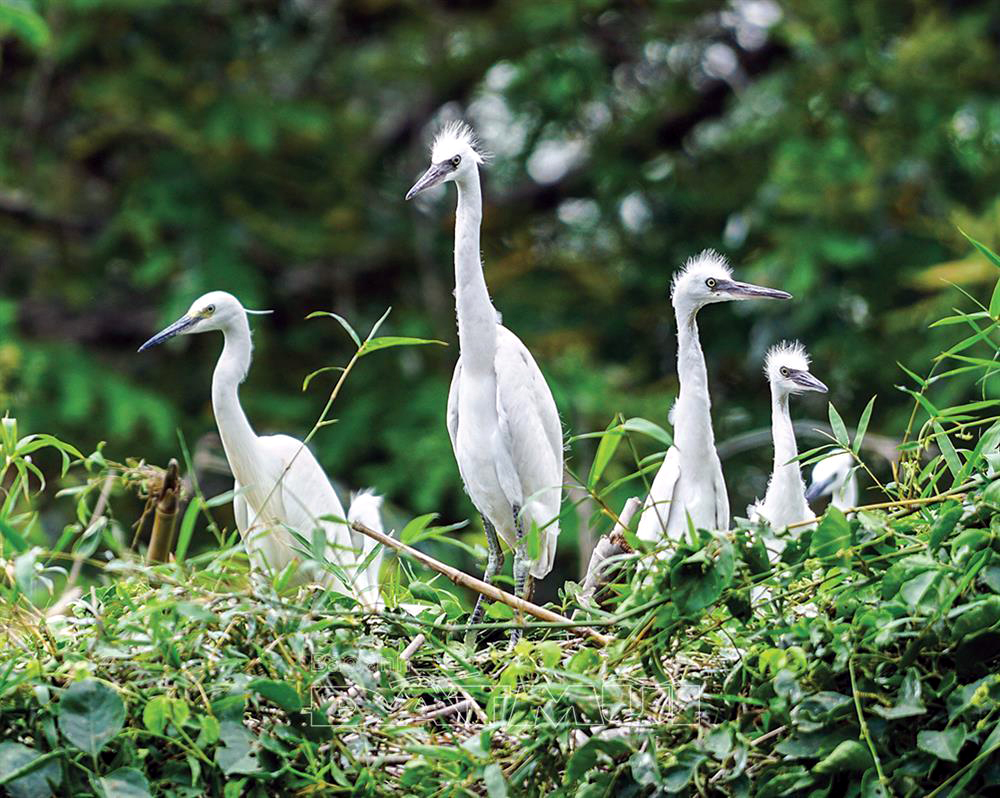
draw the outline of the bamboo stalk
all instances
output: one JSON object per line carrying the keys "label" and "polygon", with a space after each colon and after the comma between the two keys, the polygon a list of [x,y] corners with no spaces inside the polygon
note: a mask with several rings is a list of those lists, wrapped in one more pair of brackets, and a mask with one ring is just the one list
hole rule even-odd
{"label": "bamboo stalk", "polygon": [[620,514],[618,521],[608,536],[602,536],[592,553],[580,594],[581,599],[589,601],[597,591],[607,584],[611,575],[604,562],[612,557],[630,553],[632,550],[624,538],[624,534],[635,515],[643,505],[639,497],[631,497],[627,501]]}
{"label": "bamboo stalk", "polygon": [[578,633],[586,636],[602,646],[607,646],[613,639],[587,627],[572,627],[572,620],[552,611],[520,598],[437,560],[422,552],[395,539],[384,533],[375,531],[358,522],[350,523],[352,529],[416,560],[427,567],[445,576],[456,585],[468,588],[487,597],[544,621],[568,624]]}
{"label": "bamboo stalk", "polygon": [[180,490],[179,467],[177,460],[172,458],[169,462],[157,500],[147,557],[150,562],[167,562],[173,547],[178,518],[177,510]]}

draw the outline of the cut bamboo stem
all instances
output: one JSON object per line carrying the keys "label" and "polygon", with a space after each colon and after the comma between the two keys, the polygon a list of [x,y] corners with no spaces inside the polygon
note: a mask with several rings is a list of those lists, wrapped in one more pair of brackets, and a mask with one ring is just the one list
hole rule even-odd
{"label": "cut bamboo stem", "polygon": [[585,601],[589,601],[595,593],[607,584],[611,575],[610,570],[604,563],[612,557],[631,553],[632,549],[625,540],[624,533],[643,503],[638,497],[631,497],[627,501],[620,514],[618,521],[608,536],[602,536],[593,550],[582,587],[580,597]]}
{"label": "cut bamboo stem", "polygon": [[177,460],[172,458],[167,467],[156,504],[153,524],[146,558],[151,562],[167,562],[173,547],[178,518],[177,510],[180,490],[179,467]]}
{"label": "cut bamboo stem", "polygon": [[587,627],[575,627],[571,619],[518,597],[492,585],[445,564],[416,549],[397,540],[384,533],[375,531],[358,522],[354,522],[349,526],[356,531],[414,559],[429,568],[445,576],[456,585],[468,588],[483,595],[492,600],[501,602],[515,609],[547,622],[565,623],[577,633],[587,637],[604,647],[612,642],[611,638]]}

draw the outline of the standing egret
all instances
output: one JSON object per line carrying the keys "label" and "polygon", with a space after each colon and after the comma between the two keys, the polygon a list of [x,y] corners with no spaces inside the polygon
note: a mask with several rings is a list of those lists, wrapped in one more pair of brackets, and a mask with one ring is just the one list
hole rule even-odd
{"label": "standing egret", "polygon": [[674,430],[674,440],[656,476],[644,505],[637,532],[638,538],[656,543],[665,536],[672,540],[681,540],[687,529],[688,517],[696,527],[717,530],[729,529],[729,503],[720,462],[714,443],[707,372],[696,321],[697,313],[706,305],[720,302],[761,298],[790,299],[789,293],[733,280],[731,270],[722,256],[710,249],[689,260],[674,277],[671,291],[678,332],[678,363],[679,395],[671,414]]}
{"label": "standing egret", "polygon": [[[446,422],[465,490],[483,518],[489,549],[484,581],[491,582],[503,564],[503,556],[497,534],[514,550],[515,595],[530,598],[534,579],[544,578],[552,568],[559,530],[564,450],[562,429],[554,399],[531,353],[513,333],[503,326],[489,296],[480,256],[482,205],[479,169],[484,160],[471,127],[455,123],[447,125],[436,137],[432,147],[431,165],[407,193],[406,199],[441,183],[454,182],[458,193],[455,232],[455,291],[460,352],[449,393]],[[539,536],[538,555],[529,560],[524,535],[535,527]],[[484,608],[479,597],[470,622],[479,622]]]}
{"label": "standing egret", "polygon": [[[331,517],[361,522],[381,531],[380,498],[368,490],[355,494],[346,517],[341,502],[316,458],[301,441],[286,435],[257,436],[241,408],[238,391],[251,365],[252,343],[247,314],[259,311],[247,311],[233,295],[216,290],[198,298],[181,318],[141,345],[139,353],[179,335],[216,331],[223,332],[224,346],[212,379],[212,405],[223,447],[234,477],[234,517],[254,567],[267,573],[277,573],[301,559],[291,529],[309,541],[315,530],[322,530],[327,542],[327,559],[342,566],[353,582],[352,589],[366,607],[378,606],[377,556],[367,568],[359,568],[376,544],[360,534],[354,537],[346,524],[323,519]],[[310,580],[329,584],[330,573],[314,563],[301,565],[295,577],[299,584]]]}
{"label": "standing egret", "polygon": [[825,495],[831,495],[830,505],[842,510],[856,507],[859,493],[855,470],[856,460],[850,451],[842,451],[831,455],[816,463],[811,474],[811,482],[806,493],[806,500],[811,502]]}
{"label": "standing egret", "polygon": [[770,348],[765,358],[765,373],[770,384],[772,412],[772,430],[774,450],[773,470],[763,502],[754,503],[747,511],[751,520],[766,520],[774,529],[781,529],[793,523],[814,520],[815,516],[807,504],[805,487],[801,474],[795,435],[789,409],[789,396],[811,391],[826,393],[828,388],[809,372],[809,356],[800,342],[783,342]]}

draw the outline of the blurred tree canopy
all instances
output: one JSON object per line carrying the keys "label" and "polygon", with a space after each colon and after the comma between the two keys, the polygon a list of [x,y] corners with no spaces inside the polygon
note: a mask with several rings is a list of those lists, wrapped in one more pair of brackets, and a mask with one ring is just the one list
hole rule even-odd
{"label": "blurred tree canopy", "polygon": [[[366,360],[353,375],[315,449],[332,476],[356,486],[371,483],[412,513],[435,510],[452,520],[469,515],[444,426],[445,395],[456,355],[451,260],[453,197],[443,190],[409,205],[402,196],[428,160],[426,146],[439,123],[468,118],[495,156],[485,173],[484,256],[491,292],[508,325],[528,343],[552,384],[564,421],[575,434],[603,428],[618,411],[664,423],[676,386],[669,276],[687,257],[710,245],[730,256],[740,276],[791,290],[796,302],[708,309],[702,320],[719,440],[768,424],[768,392],[759,368],[765,347],[782,337],[800,337],[845,418],[855,419],[872,394],[879,394],[872,430],[891,432],[908,400],[893,389],[904,378],[895,361],[920,369],[942,347],[926,323],[956,298],[950,280],[984,300],[993,276],[957,228],[997,248],[1000,217],[1000,3],[831,0],[700,2],[398,2],[90,0],[0,0],[0,403],[31,429],[53,431],[85,447],[107,439],[110,453],[161,462],[177,451],[177,428],[191,441],[212,430],[208,380],[221,342],[209,336],[139,356],[135,347],[203,292],[220,288],[276,315],[255,319],[257,356],[242,398],[258,430],[303,434],[318,413],[329,385],[319,378],[303,393],[304,374],[347,358],[351,344],[336,323],[303,320],[311,310],[332,309],[365,330],[392,304],[385,332],[447,339],[453,346],[390,351]],[[766,447],[728,469],[735,512],[764,487],[770,453]],[[574,445],[570,466],[585,474],[593,452],[590,440]],[[799,418],[825,416],[822,403],[804,400],[794,411]],[[623,454],[610,476],[632,470]]]}

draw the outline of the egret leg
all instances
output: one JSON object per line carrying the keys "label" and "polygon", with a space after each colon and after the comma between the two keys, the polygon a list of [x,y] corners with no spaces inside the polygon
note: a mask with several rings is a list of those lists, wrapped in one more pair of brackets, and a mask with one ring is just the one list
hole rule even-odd
{"label": "egret leg", "polygon": [[[484,574],[483,581],[490,584],[503,566],[504,558],[499,539],[494,526],[484,516],[483,521],[488,547],[488,555],[487,564]],[[470,618],[470,624],[476,624],[481,622],[485,608],[483,595],[479,594],[473,612]],[[466,642],[472,643],[476,636],[476,630],[469,630],[466,636]]]}
{"label": "egret leg", "polygon": [[[517,543],[514,553],[514,567],[513,565],[515,596],[530,601],[530,594],[533,590],[533,582],[528,571],[528,565],[526,561],[526,544],[524,540],[525,534],[523,522],[520,516],[520,507],[515,505],[512,509],[514,514]],[[511,645],[516,644],[523,634],[521,628],[514,628],[511,634]],[[516,614],[517,623],[523,624],[523,614],[519,609]]]}

